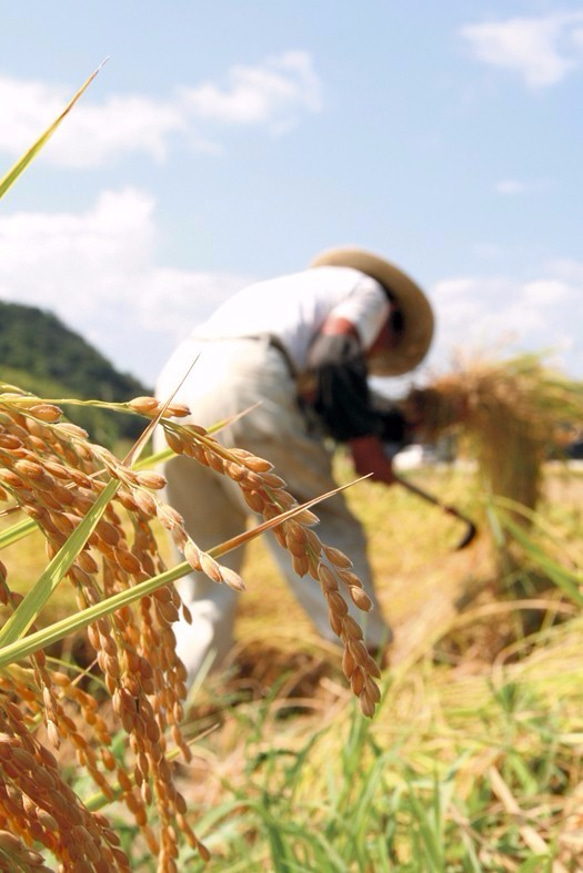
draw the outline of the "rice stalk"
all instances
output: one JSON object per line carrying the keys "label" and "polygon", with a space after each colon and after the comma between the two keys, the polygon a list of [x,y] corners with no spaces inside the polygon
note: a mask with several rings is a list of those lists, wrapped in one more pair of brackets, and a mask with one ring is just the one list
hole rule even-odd
{"label": "rice stalk", "polygon": [[[181,516],[158,497],[165,478],[141,465],[135,469],[102,447],[90,442],[85,432],[63,418],[59,407],[15,390],[0,395],[0,500],[19,508],[45,536],[49,565],[25,598],[10,590],[7,568],[0,564],[0,600],[7,618],[0,632],[0,827],[17,834],[24,847],[38,842],[57,857],[64,870],[127,870],[127,858],[114,840],[107,818],[71,796],[50,754],[36,735],[42,723],[48,742],[58,748],[64,741],[74,748],[78,763],[108,801],[120,801],[134,818],[161,872],[176,870],[180,839],[185,838],[204,859],[209,854],[193,832],[184,798],[176,787],[169,761],[176,748],[187,762],[192,754],[180,728],[186,691],[184,667],[176,656],[173,623],[186,611],[172,582],[195,567],[216,582],[243,589],[241,577],[219,564],[220,555],[270,527],[292,556],[297,570],[311,575],[320,586],[329,606],[331,624],[345,646],[344,671],[365,715],[372,715],[380,698],[377,666],[364,647],[360,628],[347,613],[346,595],[362,609],[371,607],[347,556],[322,544],[312,528],[317,519],[307,506],[298,506],[268,462],[240,450],[226,450],[206,429],[179,423],[189,410],[175,403],[164,409],[152,398],[136,398],[129,407],[155,424],[163,413],[173,417],[160,420],[173,448],[236,480],[248,502],[265,519],[257,528],[205,552],[187,535]],[[78,687],[74,671],[54,669],[44,653],[47,644],[84,626],[117,721],[127,738],[123,761],[112,752],[113,736],[100,715],[94,698]],[[37,626],[39,614],[60,583],[73,585],[78,612],[44,629]],[[166,569],[159,551],[153,524],[167,529],[186,558],[177,568]],[[52,816],[50,827],[35,826],[9,798],[18,795],[25,803]],[[34,789],[29,774],[43,767],[58,771]]]}

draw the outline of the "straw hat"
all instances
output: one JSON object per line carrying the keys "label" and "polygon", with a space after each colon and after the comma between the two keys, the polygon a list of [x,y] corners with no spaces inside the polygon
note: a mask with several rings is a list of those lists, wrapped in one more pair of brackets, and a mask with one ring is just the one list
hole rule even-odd
{"label": "straw hat", "polygon": [[394,265],[382,258],[363,249],[346,246],[327,250],[315,257],[309,266],[343,266],[357,269],[381,283],[394,299],[403,316],[403,330],[396,345],[380,352],[370,360],[370,370],[374,375],[385,376],[395,376],[404,374],[415,368],[427,354],[433,336],[434,326],[434,318],[432,309],[425,295],[412,279]]}

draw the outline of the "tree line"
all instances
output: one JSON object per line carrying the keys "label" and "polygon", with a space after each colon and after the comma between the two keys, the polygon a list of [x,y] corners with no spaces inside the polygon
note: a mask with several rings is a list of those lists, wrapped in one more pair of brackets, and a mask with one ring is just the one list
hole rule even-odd
{"label": "tree line", "polygon": [[[0,382],[34,393],[42,397],[88,399],[121,402],[140,395],[150,394],[151,390],[131,375],[118,372],[109,361],[80,335],[67,327],[53,314],[35,307],[12,303],[0,302]],[[62,406],[71,420],[88,430],[92,439],[111,446],[121,439],[133,440],[143,428],[143,422],[130,415],[118,414],[99,409]]]}

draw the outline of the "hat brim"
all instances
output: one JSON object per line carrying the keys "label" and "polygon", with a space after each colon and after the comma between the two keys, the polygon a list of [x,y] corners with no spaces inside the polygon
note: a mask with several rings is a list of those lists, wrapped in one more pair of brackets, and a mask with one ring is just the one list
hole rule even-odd
{"label": "hat brim", "polygon": [[403,330],[395,347],[382,350],[368,361],[371,374],[382,376],[399,376],[411,371],[424,359],[430,347],[434,331],[434,316],[431,306],[424,293],[414,281],[395,265],[376,255],[360,248],[347,246],[327,250],[321,253],[312,260],[310,267],[329,266],[342,266],[356,269],[380,282],[395,300],[403,315]]}

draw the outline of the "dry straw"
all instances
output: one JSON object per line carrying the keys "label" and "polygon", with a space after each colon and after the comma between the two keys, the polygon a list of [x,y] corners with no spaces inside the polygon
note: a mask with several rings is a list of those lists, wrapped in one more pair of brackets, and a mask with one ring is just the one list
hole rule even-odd
{"label": "dry straw", "polygon": [[[0,498],[10,510],[21,509],[44,534],[51,569],[24,599],[10,588],[7,568],[0,564],[0,597],[7,619],[0,631],[0,870],[44,869],[32,850],[33,843],[51,851],[65,871],[127,871],[130,865],[106,816],[89,808],[66,784],[50,748],[65,742],[74,749],[79,767],[89,775],[101,793],[103,806],[115,800],[124,805],[133,817],[162,873],[175,872],[182,837],[206,859],[208,852],[195,835],[184,798],[177,790],[169,760],[177,751],[188,761],[191,753],[181,731],[186,673],[176,654],[173,625],[182,613],[189,617],[171,581],[194,567],[219,584],[243,588],[241,577],[221,565],[219,555],[254,535],[250,532],[204,553],[186,532],[181,516],[159,498],[165,479],[153,471],[134,469],[91,441],[84,431],[63,419],[59,406],[14,390],[0,394]],[[380,670],[363,645],[361,628],[348,613],[347,596],[363,611],[371,606],[347,556],[321,542],[312,528],[317,519],[309,509],[298,507],[269,462],[241,450],[227,450],[205,429],[176,421],[190,412],[176,403],[164,410],[149,396],[123,405],[125,410],[156,421],[159,415],[173,451],[189,456],[237,482],[248,505],[265,519],[262,527],[272,526],[281,545],[290,552],[297,573],[314,577],[328,603],[331,626],[344,646],[344,671],[365,715],[372,716],[380,696],[375,680]],[[43,651],[35,618],[62,575],[74,589],[80,616],[98,614],[86,629],[113,710],[116,730],[122,729],[127,739],[125,755],[113,754],[112,735],[93,696],[79,686],[77,674],[54,666]],[[154,525],[167,529],[186,559],[172,576],[161,560]],[[99,605],[123,597],[123,605],[109,613]],[[40,642],[18,654],[21,638]],[[146,584],[148,594],[136,598]]]}
{"label": "dry straw", "polygon": [[413,391],[408,400],[412,415],[420,418],[428,435],[431,439],[453,432],[458,435],[462,452],[468,448],[477,461],[488,490],[496,497],[503,497],[534,510],[541,495],[543,463],[564,438],[583,418],[583,386],[544,366],[541,356],[525,355],[508,360],[490,360],[479,358],[459,362],[451,372],[435,379],[427,388]]}

